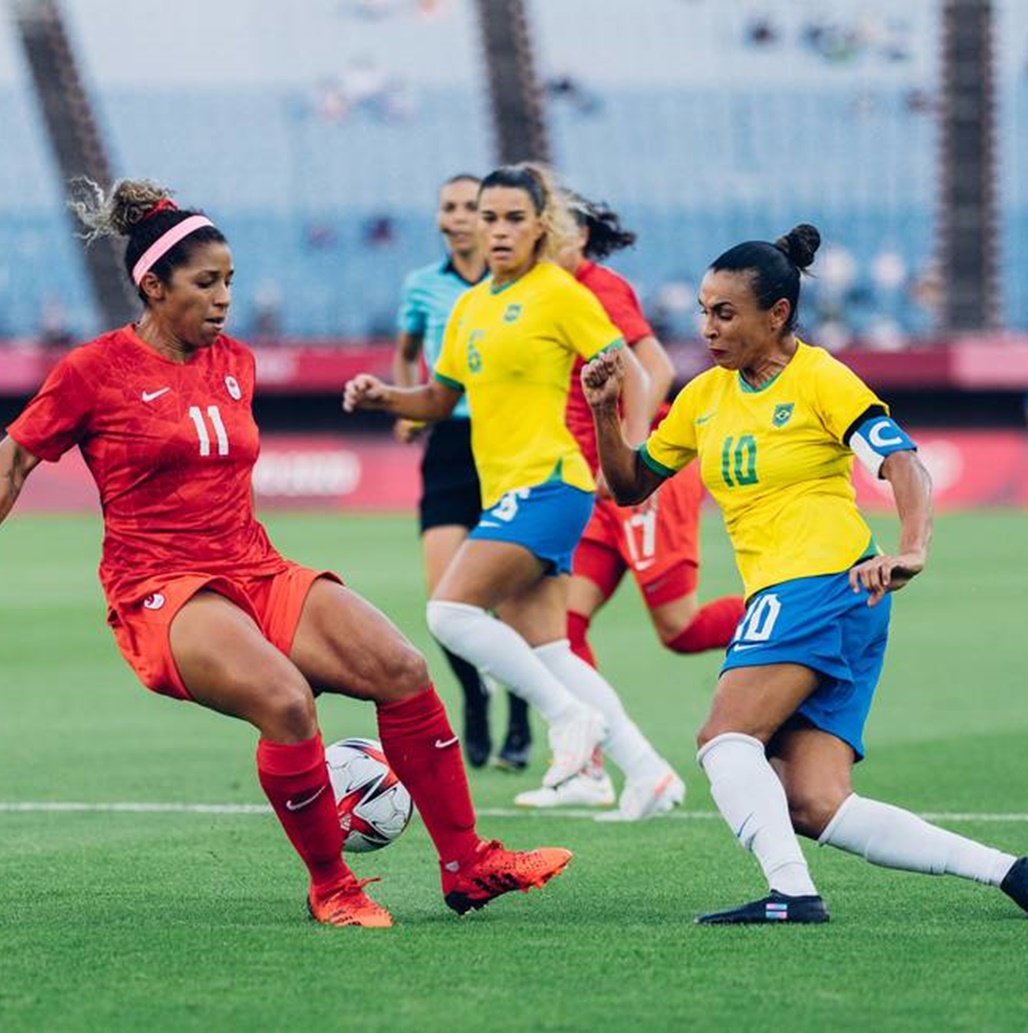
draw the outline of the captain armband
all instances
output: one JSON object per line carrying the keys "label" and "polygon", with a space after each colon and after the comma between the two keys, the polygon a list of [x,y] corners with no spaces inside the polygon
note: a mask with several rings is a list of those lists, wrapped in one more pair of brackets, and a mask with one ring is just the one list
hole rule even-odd
{"label": "captain armband", "polygon": [[852,432],[847,443],[856,456],[874,477],[880,477],[881,468],[887,456],[898,451],[916,451],[917,447],[914,442],[890,416],[878,414],[865,419]]}

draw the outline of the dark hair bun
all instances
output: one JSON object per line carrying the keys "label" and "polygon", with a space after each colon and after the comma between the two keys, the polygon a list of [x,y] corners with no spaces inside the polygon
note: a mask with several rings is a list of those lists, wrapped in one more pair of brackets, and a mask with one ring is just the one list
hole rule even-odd
{"label": "dark hair bun", "polygon": [[784,252],[792,263],[802,270],[808,268],[812,263],[821,242],[821,236],[817,228],[810,224],[803,223],[796,226],[786,234],[775,241],[775,246]]}

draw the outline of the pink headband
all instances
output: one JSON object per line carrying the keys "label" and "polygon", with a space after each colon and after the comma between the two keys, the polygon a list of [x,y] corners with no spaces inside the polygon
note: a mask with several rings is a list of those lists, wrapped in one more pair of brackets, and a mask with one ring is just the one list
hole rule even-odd
{"label": "pink headband", "polygon": [[152,267],[156,262],[185,237],[198,229],[215,225],[207,218],[200,215],[194,215],[188,217],[175,225],[158,238],[143,254],[134,265],[132,272],[132,278],[137,287],[141,282],[142,278]]}

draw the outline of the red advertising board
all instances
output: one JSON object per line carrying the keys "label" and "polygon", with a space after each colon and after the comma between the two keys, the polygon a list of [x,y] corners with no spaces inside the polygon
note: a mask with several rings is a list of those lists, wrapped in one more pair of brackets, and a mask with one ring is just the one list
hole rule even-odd
{"label": "red advertising board", "polygon": [[[940,509],[965,509],[984,506],[1028,506],[1028,435],[1019,431],[933,431],[913,432],[921,456],[932,477],[936,507]],[[859,463],[854,463],[854,477],[859,503],[866,509],[891,508],[891,487],[887,482],[873,479]]]}
{"label": "red advertising board", "polygon": [[[262,440],[262,453],[253,478],[259,506],[263,508],[331,508],[352,511],[407,512],[414,510],[419,490],[420,445],[402,446],[385,437],[268,434]],[[958,431],[913,432],[933,479],[938,509],[986,506],[1028,506],[1028,435],[1017,431]],[[96,490],[77,451],[67,454],[59,464],[42,463],[29,480],[19,502],[19,510],[97,510]],[[873,511],[891,506],[889,484],[872,480],[857,463],[855,477],[860,504]]]}
{"label": "red advertising board", "polygon": [[[917,346],[897,353],[855,348],[840,352],[838,357],[873,387],[926,390],[945,388],[971,390],[1028,390],[1028,334],[1005,334],[959,338],[946,342],[919,342]],[[279,344],[254,344],[257,367],[258,392],[265,395],[327,393],[339,391],[346,380],[363,371],[389,378],[394,348],[392,341],[293,340]],[[33,392],[64,351],[26,340],[0,341],[0,395],[23,397]],[[710,366],[705,349],[700,342],[672,342],[667,345],[681,383]]]}
{"label": "red advertising board", "polygon": [[[262,435],[260,458],[254,473],[254,488],[260,508],[340,508],[357,511],[405,511],[414,509],[418,496],[421,446],[402,446],[385,437],[365,438],[322,435]],[[98,510],[96,488],[77,450],[66,454],[58,464],[42,463],[26,483],[18,507],[48,511]]]}

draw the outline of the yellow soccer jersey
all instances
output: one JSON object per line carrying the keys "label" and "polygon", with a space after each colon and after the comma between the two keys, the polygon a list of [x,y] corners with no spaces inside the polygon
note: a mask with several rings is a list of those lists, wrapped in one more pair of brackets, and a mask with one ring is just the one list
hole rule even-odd
{"label": "yellow soccer jersey", "polygon": [[483,508],[491,507],[509,490],[534,486],[555,477],[588,492],[596,488],[589,467],[564,421],[571,373],[576,354],[588,360],[609,346],[620,344],[622,339],[595,296],[559,266],[541,261],[520,279],[496,289],[489,278],[464,293],[450,315],[434,376],[442,382],[466,393],[470,409],[472,449],[481,484]]}
{"label": "yellow soccer jersey", "polygon": [[640,449],[643,460],[656,472],[670,477],[698,454],[704,483],[722,510],[748,598],[763,588],[791,579],[844,571],[869,550],[872,535],[856,506],[851,477],[853,453],[841,440],[854,421],[872,405],[885,406],[853,372],[822,349],[799,342],[796,354],[776,378],[759,390],[748,387],[738,372],[714,368],[696,377],[678,394],[669,413]]}

